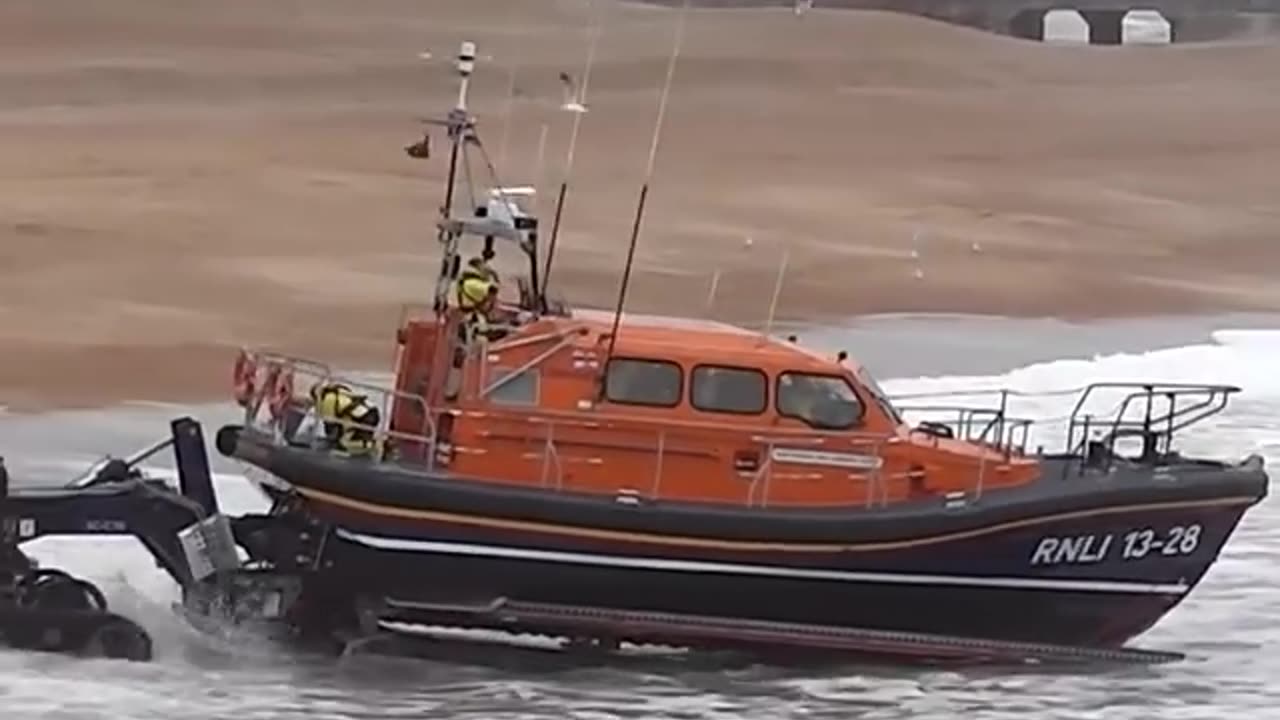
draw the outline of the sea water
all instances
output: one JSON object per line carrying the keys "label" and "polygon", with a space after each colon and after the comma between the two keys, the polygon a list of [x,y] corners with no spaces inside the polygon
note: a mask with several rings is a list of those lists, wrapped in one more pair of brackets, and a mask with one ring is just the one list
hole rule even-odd
{"label": "sea water", "polygon": [[[841,718],[1038,718],[1280,718],[1280,581],[1278,512],[1271,498],[1249,513],[1200,588],[1137,643],[1185,652],[1189,660],[1168,666],[1079,672],[902,670],[856,666],[819,672],[768,666],[549,669],[528,665],[396,662],[363,658],[317,664],[282,655],[270,648],[220,642],[186,628],[168,609],[176,588],[133,540],[43,538],[27,547],[40,561],[99,581],[115,608],[147,625],[157,639],[157,662],[141,664],[0,652],[0,707],[13,718],[392,718],[396,717],[523,718]],[[1021,391],[1012,412],[1049,420],[1037,440],[1052,441],[1073,398],[1040,393],[1102,381],[1229,382],[1244,387],[1227,411],[1183,432],[1180,448],[1234,459],[1260,452],[1273,466],[1280,462],[1280,329],[1280,320],[1266,317],[1169,318],[1080,325],[1051,321],[934,316],[870,318],[846,327],[800,330],[800,340],[863,358],[891,395],[1006,387]],[[207,435],[237,416],[231,405],[192,407],[130,405],[107,411],[34,416],[0,413],[0,448],[16,476],[49,483],[66,481],[104,453],[123,455],[165,435],[169,418],[188,412],[204,422]],[[263,502],[235,464],[215,456],[216,484],[226,511],[261,510]],[[155,471],[170,472],[158,459]]]}

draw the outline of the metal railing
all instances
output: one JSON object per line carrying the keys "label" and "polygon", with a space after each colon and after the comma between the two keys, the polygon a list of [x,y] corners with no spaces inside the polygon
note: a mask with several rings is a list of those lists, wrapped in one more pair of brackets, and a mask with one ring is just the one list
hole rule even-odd
{"label": "metal railing", "polygon": [[[615,416],[587,418],[573,413],[512,411],[466,412],[487,420],[482,435],[490,441],[533,442],[541,447],[531,458],[537,463],[537,483],[544,488],[564,491],[566,465],[575,462],[603,464],[602,452],[638,452],[652,458],[654,468],[647,487],[618,486],[619,502],[658,501],[672,456],[702,453],[714,465],[731,468],[743,480],[743,504],[760,508],[779,504],[776,478],[796,478],[831,472],[834,466],[805,460],[805,451],[858,457],[844,477],[862,482],[862,493],[832,499],[833,506],[857,503],[869,508],[889,504],[892,484],[910,479],[915,471],[888,472],[884,466],[886,446],[902,440],[897,435],[784,429],[765,435],[753,435],[741,452],[753,456],[758,465],[741,470],[711,447],[724,448],[744,432],[743,428],[696,421],[665,421],[655,429],[650,419]],[[245,425],[265,432],[278,442],[319,449],[325,446],[324,422],[359,428],[360,423],[311,417],[312,423],[303,424],[311,414],[308,392],[314,384],[340,383],[369,399],[380,412],[377,428],[368,428],[375,438],[372,461],[415,462],[434,470],[440,457],[468,450],[452,438],[442,442],[438,436],[435,415],[420,396],[339,375],[327,364],[272,352],[247,352],[256,365],[255,394],[245,409]],[[392,429],[396,411],[407,406],[396,403],[403,400],[423,420],[416,430]],[[291,377],[291,390],[282,412],[261,412],[273,397],[280,401],[276,389],[280,376]],[[984,458],[975,463],[972,494],[981,496],[988,464]],[[692,433],[705,450],[683,448],[671,439]],[[397,451],[404,447],[419,447],[422,454],[411,458]],[[633,470],[636,463],[619,459],[619,464]],[[721,496],[688,499],[717,500]],[[601,436],[618,435],[612,442]],[[518,427],[504,436],[503,429]],[[455,415],[462,411],[444,410]]]}
{"label": "metal railing", "polygon": [[1034,423],[1033,419],[1008,417],[1003,409],[941,404],[913,404],[896,406],[899,411],[906,413],[940,414],[951,419],[925,421],[913,429],[938,439],[955,439],[970,443],[983,445],[999,451],[1007,457],[1025,455],[1031,429]]}
{"label": "metal railing", "polygon": [[[365,396],[380,410],[371,460],[413,463],[432,470],[464,452],[490,452],[502,445],[525,446],[513,455],[529,463],[504,480],[530,483],[557,491],[568,491],[566,479],[572,466],[597,467],[616,463],[625,480],[615,487],[619,503],[660,499],[674,463],[691,473],[689,459],[706,459],[708,471],[741,480],[742,503],[754,507],[785,506],[787,493],[776,482],[842,476],[855,483],[847,495],[831,497],[830,505],[884,506],[924,470],[887,451],[891,445],[908,442],[902,435],[781,428],[762,435],[740,426],[707,422],[612,415],[597,416],[524,408],[474,410],[432,409],[421,396],[338,375],[326,364],[275,353],[251,352],[256,365],[255,392],[245,408],[245,425],[267,432],[278,442],[317,448],[325,444],[324,418],[303,427],[302,419],[311,413],[308,395],[311,385],[338,382]],[[909,398],[996,394],[999,402],[989,407],[936,404],[899,405],[899,411],[952,415],[950,437],[1000,453],[979,453],[973,460],[972,485],[956,494],[967,500],[982,497],[996,468],[1025,453],[1033,420],[1009,417],[1010,398],[1080,395],[1066,421],[1068,452],[1084,454],[1090,429],[1104,431],[1108,449],[1128,433],[1156,434],[1167,452],[1175,432],[1222,409],[1236,388],[1218,385],[1099,383],[1075,390],[1033,394],[1005,390],[919,394]],[[446,414],[480,421],[469,426],[467,442],[438,436],[437,418]],[[1083,415],[1084,404],[1104,389],[1127,391],[1115,410],[1099,415]],[[485,393],[519,372],[508,372],[492,384],[482,372],[479,385]],[[1141,420],[1126,420],[1126,413],[1140,400],[1144,411]],[[280,376],[291,378],[283,408]],[[1169,400],[1169,409],[1162,412],[1153,407],[1157,398]],[[1201,400],[1181,408],[1177,399],[1197,396]],[[422,419],[416,427],[405,427],[405,416]],[[938,440],[947,436],[932,428],[925,431]],[[718,492],[714,497],[681,499],[714,501],[724,496]],[[271,403],[274,410],[263,419],[262,407]],[[594,480],[612,469],[591,470]],[[336,421],[349,428],[360,423]],[[652,471],[639,469],[652,462]],[[898,462],[886,468],[887,458]]]}
{"label": "metal railing", "polygon": [[[1090,442],[1100,443],[1113,453],[1116,441],[1133,435],[1147,438],[1146,452],[1171,452],[1174,434],[1225,409],[1231,395],[1241,390],[1231,385],[1187,383],[1099,382],[1072,388],[1034,393],[1009,390],[960,390],[895,396],[894,400],[917,400],[929,398],[997,396],[997,401],[983,405],[894,403],[903,414],[942,415],[944,419],[928,419],[915,428],[926,433],[995,447],[1007,455],[1025,455],[1033,426],[1063,425],[1065,437],[1060,454],[1084,456],[1088,451]],[[1062,415],[1041,417],[1035,420],[1011,416],[1009,410],[1012,399],[1043,401],[1075,395],[1075,403]],[[1120,396],[1110,398],[1107,409],[1097,412],[1087,412],[1090,403],[1106,402],[1105,391],[1112,391]],[[1132,417],[1134,409],[1140,411],[1140,417]],[[1043,454],[1043,446],[1036,451]]]}
{"label": "metal railing", "polygon": [[[374,438],[372,456],[378,460],[392,459],[396,454],[396,441],[425,445],[425,459],[429,468],[434,465],[434,441],[436,430],[433,414],[422,397],[395,389],[337,374],[329,365],[303,358],[270,352],[245,350],[254,368],[252,396],[245,405],[244,427],[266,432],[281,443],[318,448],[326,445],[325,425],[338,425],[344,429],[367,429]],[[346,419],[316,417],[310,397],[311,388],[340,383],[378,410],[378,422],[374,427]],[[392,429],[393,412],[401,409],[400,402],[407,403],[421,419],[421,424],[413,432]]]}
{"label": "metal railing", "polygon": [[[1095,462],[1105,469],[1109,469],[1117,458],[1116,445],[1121,440],[1135,437],[1141,440],[1142,447],[1136,461],[1155,462],[1173,452],[1173,438],[1175,433],[1221,412],[1225,409],[1232,395],[1242,390],[1237,386],[1217,384],[1109,382],[1090,385],[1082,392],[1073,409],[1068,422],[1066,448],[1067,453],[1082,455],[1088,462]],[[1117,403],[1113,411],[1099,415],[1085,412],[1086,405],[1098,392],[1103,390],[1119,391],[1123,396]]]}

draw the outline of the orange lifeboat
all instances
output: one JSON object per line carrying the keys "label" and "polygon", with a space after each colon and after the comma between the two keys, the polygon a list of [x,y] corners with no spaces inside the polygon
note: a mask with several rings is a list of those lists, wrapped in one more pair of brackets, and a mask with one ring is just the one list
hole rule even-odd
{"label": "orange lifeboat", "polygon": [[[519,191],[494,187],[481,208],[451,208],[439,225],[442,268],[431,310],[403,320],[396,333],[398,357],[390,388],[341,377],[323,364],[253,353],[253,362],[281,368],[307,396],[294,399],[292,385],[272,383],[268,418],[255,412],[219,433],[218,448],[275,475],[277,494],[324,531],[324,562],[351,592],[423,608],[451,606],[502,598],[567,607],[590,607],[1022,641],[1115,646],[1142,632],[1187,595],[1212,563],[1244,512],[1266,494],[1268,479],[1257,457],[1234,463],[1182,457],[1172,446],[1177,430],[1224,405],[1235,387],[1140,384],[1088,388],[1083,396],[1119,389],[1124,409],[1104,417],[1072,414],[1059,453],[1027,449],[1028,422],[1011,418],[1000,403],[980,411],[959,409],[956,422],[912,425],[858,361],[719,322],[570,308],[548,297],[536,219],[521,207]],[[454,291],[468,269],[464,245],[473,241],[481,258],[501,248],[522,255],[529,269],[514,294],[480,310],[458,304]],[[473,118],[458,110],[443,122],[464,164],[476,132]],[[285,406],[314,404],[307,419],[286,418]],[[1137,455],[1119,453],[1126,439],[1138,440]]]}

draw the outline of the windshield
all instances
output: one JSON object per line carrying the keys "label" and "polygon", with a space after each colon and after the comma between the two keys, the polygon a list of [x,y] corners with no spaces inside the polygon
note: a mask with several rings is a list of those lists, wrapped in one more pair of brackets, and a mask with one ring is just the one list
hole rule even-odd
{"label": "windshield", "polygon": [[874,378],[865,368],[859,368],[856,374],[859,380],[872,395],[885,414],[896,424],[903,424],[903,419],[891,402],[887,395]]}
{"label": "windshield", "polygon": [[863,414],[863,405],[845,377],[791,372],[784,372],[779,377],[776,404],[780,415],[801,420],[812,427],[830,430],[840,430],[852,428],[860,422]]}

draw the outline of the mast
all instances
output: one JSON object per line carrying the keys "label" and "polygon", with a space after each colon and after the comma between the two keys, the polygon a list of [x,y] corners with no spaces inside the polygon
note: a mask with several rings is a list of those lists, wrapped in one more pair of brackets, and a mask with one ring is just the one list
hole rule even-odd
{"label": "mast", "polygon": [[[449,287],[461,268],[460,243],[464,236],[483,238],[485,252],[491,251],[495,240],[509,241],[526,255],[530,264],[530,285],[536,288],[538,265],[537,240],[537,217],[529,214],[515,202],[514,196],[534,192],[537,188],[521,189],[505,187],[491,157],[476,131],[476,120],[468,112],[468,90],[477,57],[475,42],[462,42],[456,58],[455,69],[459,80],[457,101],[444,120],[426,120],[429,124],[445,126],[451,145],[446,188],[438,222],[438,238],[443,250],[440,270],[434,295],[434,308],[439,318],[447,311]],[[473,160],[478,161],[482,173],[487,171],[490,184],[482,205],[476,194],[473,173]],[[429,136],[405,150],[414,158],[429,158]],[[465,185],[471,205],[462,211],[455,210],[455,200],[460,182]]]}
{"label": "mast", "polygon": [[620,326],[621,316],[623,312],[649,188],[653,173],[671,87],[677,62],[680,54],[690,1],[684,0],[678,18],[675,38],[669,59],[666,76],[661,95],[644,178],[640,191],[629,244],[612,325],[608,348],[601,369],[600,391],[603,396],[606,384],[608,365],[613,353]]}
{"label": "mast", "polygon": [[[468,112],[468,95],[470,78],[474,70],[476,57],[476,44],[465,40],[460,46],[455,62],[455,68],[459,81],[457,98],[454,107],[444,120],[426,120],[429,124],[444,125],[450,142],[449,161],[444,198],[439,210],[440,217],[437,236],[439,241],[444,247],[433,305],[435,311],[439,316],[447,306],[446,296],[450,278],[456,270],[456,247],[458,236],[450,227],[448,222],[452,213],[460,160],[474,124]],[[428,133],[420,142],[405,148],[406,154],[416,159],[427,159],[430,155],[430,137]]]}
{"label": "mast", "polygon": [[460,152],[471,124],[467,108],[467,99],[471,74],[474,70],[476,45],[472,42],[463,41],[456,59],[456,68],[459,79],[458,97],[454,109],[450,112],[447,120],[448,134],[451,141],[450,160],[446,186],[445,200],[441,210],[442,218],[447,219],[452,211],[453,199],[456,184],[457,168]]}

